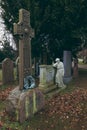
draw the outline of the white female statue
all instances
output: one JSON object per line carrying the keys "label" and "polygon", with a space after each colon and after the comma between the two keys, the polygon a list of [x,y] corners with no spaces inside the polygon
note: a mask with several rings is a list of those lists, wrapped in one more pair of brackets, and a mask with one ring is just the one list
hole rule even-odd
{"label": "white female statue", "polygon": [[64,83],[63,82],[64,71],[64,67],[63,62],[61,62],[59,58],[57,58],[55,59],[56,63],[53,63],[53,67],[57,69],[56,76],[56,85],[59,87],[65,87]]}

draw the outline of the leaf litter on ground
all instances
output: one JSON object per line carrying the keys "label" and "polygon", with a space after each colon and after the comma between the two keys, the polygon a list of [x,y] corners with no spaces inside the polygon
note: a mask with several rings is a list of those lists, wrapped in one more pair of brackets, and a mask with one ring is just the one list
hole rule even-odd
{"label": "leaf litter on ground", "polygon": [[[52,128],[51,129],[53,128],[54,130],[55,125],[58,125],[55,122],[55,119],[59,118],[63,123],[66,121],[70,122],[69,123],[69,126],[67,126],[71,128],[68,129],[67,128],[66,124],[64,127],[64,130],[71,130],[69,129],[74,128],[77,126],[78,123],[80,126],[81,130],[86,130],[87,128],[87,90],[84,88],[76,88],[76,89],[69,93],[61,94],[57,94],[52,97],[52,98],[47,100],[46,102],[46,106],[47,106],[45,110],[38,113],[42,116],[42,117],[46,115],[47,119],[45,119],[44,123],[48,125],[49,123],[48,118],[52,118],[54,121],[54,123],[53,121],[51,125],[50,123],[50,128],[48,129]],[[13,88],[10,87],[6,89],[1,91],[0,96],[0,100],[4,101],[8,96],[10,92]],[[6,113],[3,111],[4,112],[0,112],[0,116],[3,117],[4,117]],[[1,128],[4,124],[4,123],[1,119],[0,121],[0,126]],[[76,129],[78,128],[74,129],[74,130],[78,130]]]}

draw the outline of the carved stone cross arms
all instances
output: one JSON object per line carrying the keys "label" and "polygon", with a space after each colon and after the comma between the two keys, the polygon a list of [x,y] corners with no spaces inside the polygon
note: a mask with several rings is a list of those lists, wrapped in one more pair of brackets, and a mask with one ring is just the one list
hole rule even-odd
{"label": "carved stone cross arms", "polygon": [[27,10],[21,9],[19,11],[19,22],[18,23],[14,23],[14,35],[19,35],[20,39],[21,38],[28,36],[29,38],[33,38],[34,36],[34,30],[31,28],[30,23],[30,14]]}

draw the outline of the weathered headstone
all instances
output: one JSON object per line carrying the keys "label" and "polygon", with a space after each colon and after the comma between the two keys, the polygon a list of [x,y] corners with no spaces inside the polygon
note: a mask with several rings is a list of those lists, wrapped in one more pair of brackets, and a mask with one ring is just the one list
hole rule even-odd
{"label": "weathered headstone", "polygon": [[79,59],[75,58],[73,60],[74,65],[73,68],[73,77],[76,78],[78,77],[78,60]]}
{"label": "weathered headstone", "polygon": [[7,58],[2,62],[2,80],[3,84],[8,84],[14,81],[14,74],[13,61],[11,59]]}
{"label": "weathered headstone", "polygon": [[63,56],[64,60],[63,58],[64,68],[64,83],[67,83],[71,81],[72,77],[71,73],[72,67],[71,55],[71,51],[64,51],[64,58]]}
{"label": "weathered headstone", "polygon": [[39,76],[39,64],[40,63],[36,62],[35,67],[35,76]]}
{"label": "weathered headstone", "polygon": [[19,22],[16,24],[15,22],[14,27],[14,33],[15,35],[19,35],[19,58],[20,56],[19,63],[19,89],[22,90],[23,88],[24,82],[24,78],[27,76],[32,74],[32,70],[31,59],[31,38],[35,37],[34,36],[34,30],[31,28],[30,23],[30,14],[27,10],[23,9],[20,9],[19,12]]}
{"label": "weathered headstone", "polygon": [[35,76],[38,77],[39,75],[39,68],[40,70],[39,65],[39,59],[38,58],[34,58],[34,64],[35,72]]}

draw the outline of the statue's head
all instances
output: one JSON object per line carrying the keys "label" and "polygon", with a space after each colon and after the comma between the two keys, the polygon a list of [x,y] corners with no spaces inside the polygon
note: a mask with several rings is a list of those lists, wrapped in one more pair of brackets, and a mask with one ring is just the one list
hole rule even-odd
{"label": "statue's head", "polygon": [[59,63],[61,61],[59,60],[61,59],[57,58],[54,60]]}

